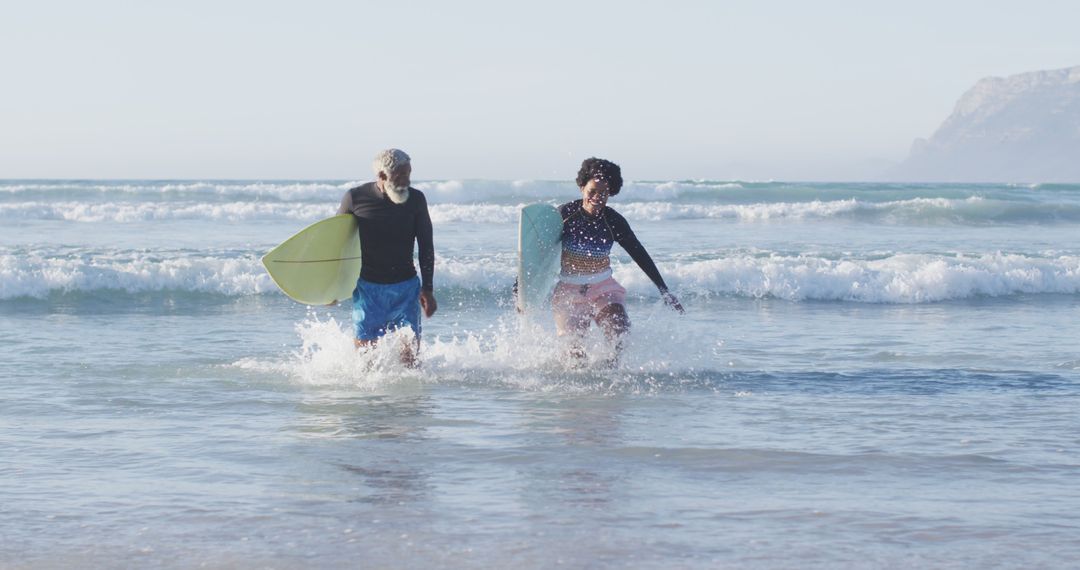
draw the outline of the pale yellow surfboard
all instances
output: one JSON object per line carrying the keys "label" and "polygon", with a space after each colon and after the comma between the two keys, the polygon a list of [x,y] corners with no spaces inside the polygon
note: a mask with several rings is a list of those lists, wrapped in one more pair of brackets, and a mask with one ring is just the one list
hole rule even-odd
{"label": "pale yellow surfboard", "polygon": [[356,218],[351,214],[341,214],[315,223],[303,229],[263,256],[262,262],[273,280],[286,295],[299,302],[311,305],[326,305],[351,297],[361,270],[361,246]]}

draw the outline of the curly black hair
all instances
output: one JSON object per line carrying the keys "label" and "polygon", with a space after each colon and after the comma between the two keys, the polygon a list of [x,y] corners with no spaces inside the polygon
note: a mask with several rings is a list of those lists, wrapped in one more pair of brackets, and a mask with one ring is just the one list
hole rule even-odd
{"label": "curly black hair", "polygon": [[609,196],[617,195],[621,189],[623,182],[620,166],[608,160],[594,157],[591,157],[583,161],[577,175],[576,182],[579,187],[583,187],[587,185],[590,180],[599,180],[608,182],[609,192]]}

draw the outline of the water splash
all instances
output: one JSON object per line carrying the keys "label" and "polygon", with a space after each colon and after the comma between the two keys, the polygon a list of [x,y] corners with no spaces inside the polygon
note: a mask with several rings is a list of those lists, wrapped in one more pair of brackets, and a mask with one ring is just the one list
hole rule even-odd
{"label": "water splash", "polygon": [[235,365],[284,375],[296,385],[316,387],[337,387],[376,392],[427,385],[464,386],[471,388],[571,394],[654,393],[662,391],[693,389],[718,389],[728,371],[715,353],[716,340],[692,334],[691,327],[649,327],[654,317],[647,313],[641,314],[639,330],[626,339],[624,353],[616,366],[609,365],[614,350],[598,331],[592,331],[584,339],[586,358],[580,361],[568,357],[568,344],[557,336],[551,326],[535,319],[506,315],[484,329],[422,339],[420,354],[423,367],[411,370],[400,362],[400,348],[413,340],[409,329],[395,331],[370,348],[356,350],[349,327],[332,317],[322,317],[312,312],[295,327],[302,345],[281,361],[260,364],[248,359]]}

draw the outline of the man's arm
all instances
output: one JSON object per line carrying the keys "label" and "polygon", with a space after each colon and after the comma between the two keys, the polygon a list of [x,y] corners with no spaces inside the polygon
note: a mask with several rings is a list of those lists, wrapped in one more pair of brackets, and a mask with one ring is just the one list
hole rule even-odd
{"label": "man's arm", "polygon": [[420,205],[416,220],[416,237],[418,248],[419,265],[421,277],[422,289],[429,291],[433,290],[434,255],[433,236],[433,228],[425,198]]}
{"label": "man's arm", "polygon": [[437,309],[437,304],[433,292],[433,278],[435,258],[433,242],[433,229],[425,197],[420,205],[416,221],[416,238],[418,246],[418,253],[421,278],[421,288],[420,303],[427,317],[431,317]]}

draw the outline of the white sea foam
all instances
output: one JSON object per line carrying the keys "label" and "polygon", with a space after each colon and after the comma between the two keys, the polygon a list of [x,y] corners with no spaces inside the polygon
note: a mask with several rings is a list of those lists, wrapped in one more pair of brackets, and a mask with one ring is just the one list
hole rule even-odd
{"label": "white sea foam", "polygon": [[516,256],[506,255],[495,255],[477,259],[460,259],[444,257],[436,262],[437,279],[441,286],[472,290],[484,290],[492,292],[505,291],[513,282],[516,275],[517,261]]}
{"label": "white sea foam", "polygon": [[[1044,205],[1008,202],[971,197],[966,199],[920,198],[876,203],[856,200],[730,204],[697,204],[662,202],[620,202],[611,205],[630,221],[651,221],[713,219],[752,223],[792,220],[822,220],[845,219],[867,223],[924,225],[943,224],[1058,223],[1080,222],[1080,208],[1057,204]],[[309,223],[336,214],[337,202],[263,202],[255,201],[168,203],[130,201],[101,203],[38,201],[0,203],[0,220],[57,220],[88,223],[121,223],[180,220],[235,221],[295,220]],[[517,224],[520,211],[528,202],[505,204],[447,202],[432,204],[429,209],[433,223]]]}
{"label": "white sea foam", "polygon": [[[869,259],[836,259],[824,256],[732,253],[708,259],[683,262],[660,260],[659,265],[669,285],[682,295],[724,295],[782,298],[794,301],[827,300],[872,303],[920,303],[985,296],[1005,296],[1019,294],[1080,294],[1080,257],[1068,255],[1037,256],[1003,253],[970,255],[912,254],[888,254]],[[121,252],[98,254],[77,253],[61,254],[0,254],[0,300],[24,297],[41,298],[54,294],[107,290],[118,290],[130,293],[175,291],[233,296],[278,293],[255,255],[233,256],[195,255],[188,253]],[[436,288],[484,298],[507,295],[516,273],[513,256],[503,255],[464,259],[441,256],[436,265]],[[647,298],[655,295],[655,289],[635,264],[617,264],[614,275],[633,295]]]}
{"label": "white sea foam", "polygon": [[114,193],[120,194],[156,196],[163,195],[201,195],[259,197],[271,197],[287,200],[297,200],[330,197],[337,201],[345,190],[360,183],[357,182],[312,182],[298,181],[294,182],[228,181],[96,181],[90,182],[68,181],[43,181],[39,182],[12,182],[0,183],[0,192],[16,195],[23,194],[81,194],[91,197],[97,195]]}
{"label": "white sea foam", "polygon": [[31,253],[26,255],[0,254],[0,300],[24,297],[43,298],[52,293],[67,293],[118,290],[130,293],[166,291],[194,292],[227,295],[243,295],[265,293],[275,290],[273,283],[254,257],[238,258],[207,257],[162,253],[75,254],[59,256],[46,256]]}
{"label": "white sea foam", "polygon": [[[278,290],[255,255],[238,257],[230,256],[198,255],[184,252],[120,252],[96,254],[79,253],[59,254],[27,253],[22,254],[0,253],[0,300],[20,298],[44,298],[52,294],[115,290],[130,293],[175,291],[235,296],[274,293]],[[436,265],[439,287],[492,292],[508,290],[514,279],[514,262],[505,256],[494,256],[476,260],[440,259]]]}
{"label": "white sea foam", "polygon": [[[423,190],[431,203],[460,202],[480,202],[531,199],[535,201],[568,201],[580,197],[580,192],[573,181],[519,180],[514,181],[482,180],[466,180],[461,181],[423,182],[414,183],[414,187]],[[686,196],[711,196],[721,191],[743,189],[742,184],[723,182],[718,183],[700,182],[649,182],[627,181],[619,195],[621,200],[658,201],[670,201]]]}
{"label": "white sea foam", "polygon": [[15,220],[60,220],[68,222],[101,223],[121,223],[180,220],[235,221],[278,219],[313,221],[333,215],[336,211],[336,205],[326,204],[264,202],[199,203],[187,204],[164,204],[144,202],[115,202],[99,204],[72,202],[35,202],[0,204],[0,219]]}
{"label": "white sea foam", "polygon": [[762,221],[780,219],[798,219],[831,217],[852,212],[858,209],[860,205],[853,199],[833,202],[779,203],[736,205],[718,205],[635,202],[613,205],[613,207],[631,221],[638,220],[658,221],[686,219],[727,219],[743,221]]}
{"label": "white sea foam", "polygon": [[[123,202],[95,203],[30,201],[13,203],[0,203],[0,220],[20,221],[25,220],[51,220],[82,223],[125,223],[159,221],[223,221],[232,222],[247,221],[292,220],[309,223],[334,215],[337,210],[337,203],[279,202],[248,202],[164,204],[151,202]],[[520,210],[524,203],[509,205],[448,203],[432,205],[429,209],[433,223],[517,223]]]}
{"label": "white sea foam", "polygon": [[751,204],[692,204],[639,202],[617,205],[617,209],[629,219],[657,221],[680,219],[727,219],[745,222],[758,222],[792,220],[815,220],[846,219],[868,223],[930,225],[935,224],[973,224],[1063,222],[1080,222],[1080,208],[1053,204],[1044,205],[993,200],[974,196],[962,199],[932,198],[918,198],[881,202],[871,202],[853,199],[826,201],[755,203]]}
{"label": "white sea foam", "polygon": [[[337,204],[345,191],[364,181],[322,182],[202,181],[115,181],[95,181],[89,182],[65,181],[21,182],[0,181],[0,192],[11,195],[52,196],[62,195],[91,198],[111,194],[154,197],[197,196],[202,195],[238,199],[270,198],[284,201],[323,200]],[[580,196],[574,181],[518,180],[413,180],[412,186],[424,192],[430,203],[474,203],[528,200],[568,200]],[[696,195],[707,196],[722,191],[742,189],[739,183],[675,182],[629,182],[625,184],[621,195],[634,200],[667,200]]]}
{"label": "white sea foam", "polygon": [[482,224],[516,224],[520,216],[520,209],[526,205],[525,203],[512,205],[473,204],[442,204],[432,205],[429,210],[433,224],[463,223]]}
{"label": "white sea foam", "polygon": [[[850,220],[865,223],[920,225],[1055,224],[1080,222],[1080,197],[1073,186],[1026,190],[1000,185],[977,185],[972,187],[764,183],[693,181],[629,181],[611,205],[631,220],[715,219],[757,223],[791,220],[809,221]],[[361,182],[156,181],[50,181],[34,182],[0,181],[0,220],[40,219],[85,222],[118,222],[203,219],[233,221],[279,219],[313,221],[332,214],[345,191]],[[434,223],[515,223],[521,205],[539,202],[557,204],[581,197],[573,181],[517,180],[420,180],[413,184],[427,195]]]}
{"label": "white sea foam", "polygon": [[[1080,256],[1039,257],[1002,253],[976,255],[897,254],[878,259],[832,259],[810,256],[758,255],[742,255],[671,265],[663,268],[666,279],[673,289],[703,295],[725,294],[755,297],[774,297],[796,301],[809,300],[829,300],[874,303],[920,303],[988,296],[1004,296],[1024,293],[1035,294],[1080,294]],[[653,286],[635,266],[623,265],[616,270],[615,277],[632,292],[643,294],[651,292]]]}

